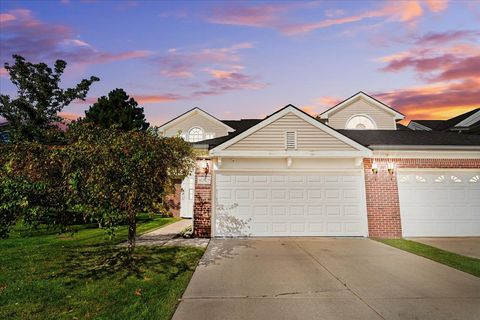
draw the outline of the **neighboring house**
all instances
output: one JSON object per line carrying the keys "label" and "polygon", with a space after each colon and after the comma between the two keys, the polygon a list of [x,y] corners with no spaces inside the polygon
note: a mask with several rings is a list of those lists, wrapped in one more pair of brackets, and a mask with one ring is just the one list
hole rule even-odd
{"label": "neighboring house", "polygon": [[408,126],[409,129],[414,130],[439,131],[444,131],[442,132],[450,131],[459,133],[480,134],[480,108],[478,108],[465,113],[447,120],[411,120]]}
{"label": "neighboring house", "polygon": [[194,218],[194,234],[199,237],[252,236],[351,236],[390,237],[423,236],[480,236],[480,136],[445,132],[417,131],[399,127],[397,122],[404,119],[404,115],[363,92],[359,92],[321,114],[319,121],[290,104],[263,119],[220,120],[196,107],[161,126],[160,131],[167,136],[180,134],[205,156],[198,158],[196,170],[182,182],[181,216]]}

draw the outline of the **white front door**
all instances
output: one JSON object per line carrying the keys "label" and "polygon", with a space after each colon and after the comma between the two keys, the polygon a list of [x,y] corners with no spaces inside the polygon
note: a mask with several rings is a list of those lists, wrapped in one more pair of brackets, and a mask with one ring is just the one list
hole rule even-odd
{"label": "white front door", "polygon": [[398,183],[402,229],[403,237],[428,236],[480,236],[480,171],[442,170],[437,171],[417,170],[419,171],[398,172]]}
{"label": "white front door", "polygon": [[192,218],[193,216],[194,201],[195,187],[195,172],[186,177],[182,182],[181,187],[182,187],[180,209],[180,216],[184,218]]}
{"label": "white front door", "polygon": [[217,173],[216,178],[216,194],[214,221],[214,236],[368,236],[365,200],[364,178],[362,172],[302,173],[254,173]]}

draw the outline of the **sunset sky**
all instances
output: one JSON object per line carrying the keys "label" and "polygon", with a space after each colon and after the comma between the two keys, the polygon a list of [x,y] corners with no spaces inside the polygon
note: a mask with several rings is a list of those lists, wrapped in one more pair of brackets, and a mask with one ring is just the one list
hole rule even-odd
{"label": "sunset sky", "polygon": [[[63,85],[68,86],[94,74],[102,80],[93,85],[87,101],[70,105],[63,112],[68,117],[79,115],[97,98],[116,88],[123,88],[144,107],[147,119],[151,124],[159,125],[193,107],[199,107],[222,119],[253,118],[263,117],[290,103],[314,115],[359,91],[363,91],[389,104],[412,119],[447,118],[480,106],[480,1],[303,1],[260,2],[240,1],[105,1],[101,0],[9,1],[1,0],[0,5],[0,56],[2,64],[11,60],[11,55],[17,52],[31,61],[52,63],[56,59],[65,59],[68,63]],[[15,94],[4,68],[0,72],[1,94]]]}

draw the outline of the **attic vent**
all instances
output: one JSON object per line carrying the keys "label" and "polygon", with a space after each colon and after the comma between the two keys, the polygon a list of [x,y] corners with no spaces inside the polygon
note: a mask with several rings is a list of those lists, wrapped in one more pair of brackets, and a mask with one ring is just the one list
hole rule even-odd
{"label": "attic vent", "polygon": [[297,148],[297,136],[295,131],[288,131],[284,134],[286,134],[286,140],[285,138],[286,144],[286,150],[296,150]]}

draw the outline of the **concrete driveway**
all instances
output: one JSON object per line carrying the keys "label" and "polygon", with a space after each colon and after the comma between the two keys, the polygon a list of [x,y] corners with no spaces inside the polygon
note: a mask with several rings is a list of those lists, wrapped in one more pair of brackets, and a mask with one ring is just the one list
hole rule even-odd
{"label": "concrete driveway", "polygon": [[442,249],[448,251],[475,258],[480,259],[480,237],[455,237],[457,238],[449,237],[437,237],[433,238],[411,238],[411,240],[425,244]]}
{"label": "concrete driveway", "polygon": [[227,319],[231,320],[240,319],[381,319],[480,319],[480,279],[440,264],[368,239],[298,238],[259,238],[253,239],[238,239],[212,240],[203,259],[194,274],[173,319]]}

